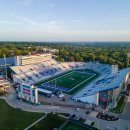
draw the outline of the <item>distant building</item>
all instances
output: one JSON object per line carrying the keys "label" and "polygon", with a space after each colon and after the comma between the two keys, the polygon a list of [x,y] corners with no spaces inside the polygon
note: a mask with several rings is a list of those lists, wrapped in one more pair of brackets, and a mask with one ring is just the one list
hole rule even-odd
{"label": "distant building", "polygon": [[41,51],[45,53],[50,53],[54,55],[58,52],[60,51],[57,49],[45,48],[47,47],[41,46],[36,46],[36,49],[39,51]]}
{"label": "distant building", "polygon": [[46,53],[47,54],[39,53],[32,53],[31,55],[21,56],[17,56],[13,57],[15,58],[15,63],[16,67],[18,65],[25,65],[37,63],[43,62],[49,60],[51,57],[52,59],[52,54]]}
{"label": "distant building", "polygon": [[0,91],[5,91],[10,88],[10,85],[9,81],[7,81],[3,75],[0,75]]}

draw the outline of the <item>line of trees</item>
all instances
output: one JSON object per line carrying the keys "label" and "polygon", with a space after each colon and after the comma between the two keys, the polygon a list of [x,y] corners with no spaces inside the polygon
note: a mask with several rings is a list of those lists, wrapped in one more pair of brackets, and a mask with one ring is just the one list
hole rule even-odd
{"label": "line of trees", "polygon": [[35,42],[29,43],[25,42],[11,43],[5,43],[1,42],[0,45],[0,57],[3,57],[4,54],[6,54],[6,56],[23,55],[29,54],[29,53],[37,50],[36,46],[40,46],[52,48],[58,49],[60,51],[55,55],[57,55],[56,59],[60,62],[67,61],[98,61],[104,63],[114,64],[118,64],[120,68],[126,67],[128,63],[127,57],[127,53],[129,53],[130,51],[130,44],[125,45],[127,46],[121,44],[114,46],[111,44],[106,44],[106,46],[101,44],[95,45],[87,44],[79,45],[81,44],[77,44],[55,43],[33,43]]}
{"label": "line of trees", "polygon": [[58,60],[62,62],[63,61],[99,61],[103,63],[116,64],[118,64],[120,68],[126,67],[128,63],[126,62],[128,62],[127,58],[127,54],[130,50],[130,48],[126,48],[122,47],[123,48],[113,47],[115,48],[111,47],[82,47],[76,46],[68,47],[69,46],[65,47],[59,48],[59,53],[57,59]]}

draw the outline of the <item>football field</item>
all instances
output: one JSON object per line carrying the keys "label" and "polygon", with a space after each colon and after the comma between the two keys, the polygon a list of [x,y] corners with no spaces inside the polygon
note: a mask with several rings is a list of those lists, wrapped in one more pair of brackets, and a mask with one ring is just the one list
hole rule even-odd
{"label": "football field", "polygon": [[42,83],[41,86],[49,88],[54,88],[52,89],[60,90],[67,93],[73,94],[82,88],[89,83],[98,76],[98,74],[90,71],[84,70],[74,70],[56,77],[53,77],[55,78],[49,80]]}

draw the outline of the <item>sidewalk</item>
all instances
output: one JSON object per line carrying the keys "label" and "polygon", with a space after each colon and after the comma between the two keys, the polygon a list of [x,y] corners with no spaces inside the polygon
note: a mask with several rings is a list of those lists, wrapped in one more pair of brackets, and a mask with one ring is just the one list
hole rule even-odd
{"label": "sidewalk", "polygon": [[48,115],[45,115],[39,119],[26,128],[23,130],[28,130],[29,129],[36,124],[46,117]]}

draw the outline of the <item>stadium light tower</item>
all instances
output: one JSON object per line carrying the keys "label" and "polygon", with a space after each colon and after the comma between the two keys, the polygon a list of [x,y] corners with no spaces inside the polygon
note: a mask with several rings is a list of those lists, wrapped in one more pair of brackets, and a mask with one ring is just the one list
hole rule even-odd
{"label": "stadium light tower", "polygon": [[7,73],[6,60],[6,55],[4,53],[4,59],[5,65],[5,69],[6,81],[7,79]]}
{"label": "stadium light tower", "polygon": [[129,63],[130,53],[127,53],[127,61],[128,59],[127,63],[127,67],[129,67]]}
{"label": "stadium light tower", "polygon": [[112,107],[114,107],[115,99],[114,98],[114,94],[115,82],[115,78],[118,71],[118,65],[112,65],[112,74],[114,75],[113,82],[113,88],[112,101]]}

